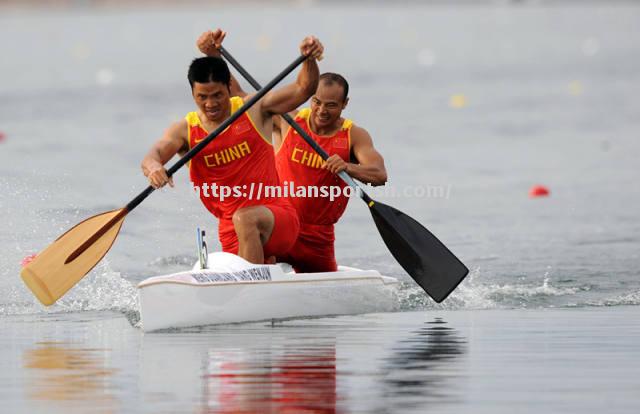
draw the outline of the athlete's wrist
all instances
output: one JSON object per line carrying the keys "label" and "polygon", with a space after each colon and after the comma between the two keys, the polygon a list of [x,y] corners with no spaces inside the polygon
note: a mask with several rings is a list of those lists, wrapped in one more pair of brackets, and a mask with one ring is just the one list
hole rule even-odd
{"label": "athlete's wrist", "polygon": [[351,175],[352,175],[354,171],[353,167],[356,165],[351,163],[346,163],[346,167],[344,171],[348,174]]}

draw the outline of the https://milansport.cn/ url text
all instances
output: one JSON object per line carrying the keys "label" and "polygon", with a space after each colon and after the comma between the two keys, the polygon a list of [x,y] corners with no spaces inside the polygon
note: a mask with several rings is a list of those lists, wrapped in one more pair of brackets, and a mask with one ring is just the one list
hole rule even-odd
{"label": "https://milansport.cn/ url text", "polygon": [[[203,183],[199,185],[191,183],[193,194],[200,198],[213,198],[222,201],[231,198],[246,198],[250,200],[258,200],[276,198],[328,198],[331,202],[343,196],[348,197],[357,196],[357,190],[349,186],[333,185],[329,186],[297,185],[293,182],[284,181],[281,185],[266,185],[262,183],[254,183],[231,186],[221,186],[214,183]],[[388,183],[382,186],[362,185],[364,191],[371,196],[385,198],[436,198],[448,200],[451,196],[451,185],[406,185],[398,187]]]}

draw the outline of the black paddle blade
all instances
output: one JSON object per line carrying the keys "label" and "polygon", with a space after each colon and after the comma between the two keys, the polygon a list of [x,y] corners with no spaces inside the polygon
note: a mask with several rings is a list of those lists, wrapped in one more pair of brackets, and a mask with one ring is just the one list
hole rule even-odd
{"label": "black paddle blade", "polygon": [[387,247],[398,262],[426,292],[433,299],[438,303],[442,302],[461,282],[465,278],[469,271],[467,267],[441,242],[428,230],[413,218],[390,206],[374,201],[370,208],[375,223]]}

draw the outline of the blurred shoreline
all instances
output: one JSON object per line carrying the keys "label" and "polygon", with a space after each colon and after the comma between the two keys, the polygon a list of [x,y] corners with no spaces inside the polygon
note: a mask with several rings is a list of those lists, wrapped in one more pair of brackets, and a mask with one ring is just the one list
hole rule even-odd
{"label": "blurred shoreline", "polygon": [[522,6],[547,6],[571,4],[576,6],[597,4],[606,5],[619,4],[640,5],[640,1],[636,0],[400,0],[396,1],[386,0],[270,0],[266,1],[254,0],[139,0],[134,2],[126,0],[0,0],[0,10],[29,10],[38,9],[69,10],[98,9],[137,9],[152,8],[167,9],[201,7],[210,8],[218,6],[231,7],[263,7],[267,6],[286,7],[320,7],[324,6],[369,7],[389,7],[396,8],[403,5],[420,6],[503,6],[507,5]]}

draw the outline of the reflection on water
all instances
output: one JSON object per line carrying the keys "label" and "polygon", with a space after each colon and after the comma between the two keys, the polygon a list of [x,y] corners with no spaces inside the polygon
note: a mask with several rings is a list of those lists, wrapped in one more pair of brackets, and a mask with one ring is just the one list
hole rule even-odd
{"label": "reflection on water", "polygon": [[53,342],[42,342],[36,344],[37,348],[24,351],[24,366],[33,374],[33,378],[29,384],[28,394],[30,399],[44,401],[89,401],[107,409],[114,405],[114,397],[111,392],[111,378],[115,370],[107,368],[104,354],[106,350],[102,349],[76,348],[69,344]]}
{"label": "reflection on water", "polygon": [[443,404],[455,403],[463,378],[467,339],[441,319],[415,323],[415,316],[403,314],[382,314],[369,317],[347,317],[317,321],[291,322],[276,326],[260,324],[219,327],[199,332],[185,332],[141,336],[142,347],[136,359],[125,362],[127,367],[135,366],[133,377],[137,380],[134,400],[123,394],[123,375],[115,375],[114,364],[121,366],[111,350],[60,342],[41,342],[23,352],[23,365],[27,373],[24,395],[34,404],[45,407],[44,412],[120,412],[122,401],[147,404],[155,412],[246,413],[306,413],[329,414],[356,412],[422,412],[425,407],[442,408]]}
{"label": "reflection on water", "polygon": [[[413,331],[403,334],[391,347],[391,355],[386,350],[384,336],[380,332],[348,333],[337,331],[324,331],[327,335],[314,341],[304,338],[277,335],[260,347],[224,346],[219,342],[215,348],[207,347],[202,366],[202,413],[341,413],[359,410],[362,403],[377,412],[399,412],[453,400],[455,395],[449,385],[456,377],[459,357],[466,352],[466,339],[439,317]],[[351,366],[353,360],[361,360],[367,368],[363,373],[361,365]],[[370,383],[368,387],[358,388],[363,381]],[[341,355],[338,359],[336,348]]]}
{"label": "reflection on water", "polygon": [[426,400],[437,398],[440,403],[450,398],[447,392],[446,383],[454,374],[447,368],[450,362],[466,352],[466,340],[459,335],[456,330],[447,326],[445,321],[440,318],[435,319],[416,331],[407,339],[400,341],[393,350],[393,354],[385,360],[383,367],[384,387],[386,398],[393,405],[399,405],[403,408],[424,406]]}
{"label": "reflection on water", "polygon": [[235,352],[210,350],[207,355],[206,372],[203,381],[204,413],[318,413],[327,414],[336,413],[336,360],[335,343],[330,343],[302,349],[293,346],[276,349],[256,355],[239,351]]}

